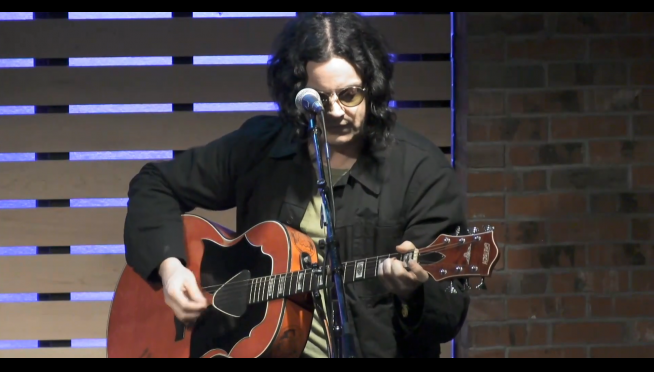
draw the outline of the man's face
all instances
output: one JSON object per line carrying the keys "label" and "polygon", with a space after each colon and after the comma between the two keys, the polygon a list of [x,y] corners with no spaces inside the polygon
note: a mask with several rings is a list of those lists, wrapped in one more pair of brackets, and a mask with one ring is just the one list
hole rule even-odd
{"label": "man's face", "polygon": [[351,64],[343,59],[337,57],[322,63],[308,62],[307,67],[308,78],[307,87],[318,91],[323,99],[327,98],[330,102],[325,104],[325,123],[327,131],[327,142],[333,146],[345,145],[361,133],[366,113],[366,101],[362,89],[362,81]]}

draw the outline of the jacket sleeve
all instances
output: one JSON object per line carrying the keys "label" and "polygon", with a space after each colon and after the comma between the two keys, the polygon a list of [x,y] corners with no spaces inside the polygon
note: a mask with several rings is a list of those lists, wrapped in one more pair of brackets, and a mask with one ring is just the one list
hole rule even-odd
{"label": "jacket sleeve", "polygon": [[[440,344],[449,342],[459,333],[466,318],[470,299],[463,289],[463,282],[459,280],[438,282],[431,278],[405,303],[396,298],[394,324],[401,352],[407,357],[436,358],[440,356]],[[457,181],[455,172],[446,161],[442,153],[435,153],[428,156],[419,164],[414,173],[406,196],[408,224],[403,239],[412,242],[418,248],[428,246],[441,234],[454,235],[458,226],[464,235],[467,228],[462,190]],[[449,293],[447,289],[452,283],[457,293]]]}
{"label": "jacket sleeve", "polygon": [[227,210],[236,207],[236,183],[239,173],[256,150],[257,127],[262,123],[254,118],[246,122],[241,128],[205,145],[189,149],[173,160],[147,163],[131,181],[129,185],[128,196],[129,200],[124,228],[124,237],[127,264],[146,280],[159,281],[158,269],[161,263],[168,258],[176,257],[186,265],[185,240],[181,215],[196,208],[211,210]]}

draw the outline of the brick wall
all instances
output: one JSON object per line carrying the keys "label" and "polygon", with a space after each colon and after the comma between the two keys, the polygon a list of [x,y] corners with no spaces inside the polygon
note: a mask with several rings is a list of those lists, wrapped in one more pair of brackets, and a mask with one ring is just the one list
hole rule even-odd
{"label": "brick wall", "polygon": [[462,105],[467,113],[461,133],[467,137],[461,168],[466,169],[469,211],[473,226],[495,225],[497,242],[504,254],[497,270],[487,282],[488,292],[474,296],[468,322],[459,339],[460,357],[651,357],[654,353],[654,62],[654,13],[468,13],[465,17],[467,37],[464,48],[467,55],[467,101]]}

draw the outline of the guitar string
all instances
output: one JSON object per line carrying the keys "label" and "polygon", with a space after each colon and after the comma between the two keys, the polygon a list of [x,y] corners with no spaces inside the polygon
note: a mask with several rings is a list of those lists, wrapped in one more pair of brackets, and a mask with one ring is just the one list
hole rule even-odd
{"label": "guitar string", "polygon": [[[272,288],[274,293],[276,294],[282,281],[280,280],[283,276],[283,292],[286,292],[286,285],[292,283],[293,278],[299,278],[299,274],[312,275],[312,268],[307,270],[285,273],[267,277],[250,279],[242,281],[225,283],[225,284],[202,287],[207,293],[214,294],[223,287],[226,287],[221,293],[229,294],[238,293],[254,284],[259,286],[263,285],[263,297],[269,297],[268,292],[271,282],[275,283],[277,288]],[[420,255],[436,252],[468,244],[470,242],[458,243],[440,243],[420,249]],[[388,257],[396,257],[400,255],[398,252],[394,254],[384,255],[360,260],[356,261],[346,262],[343,266],[347,269],[354,267],[359,262],[365,262],[366,265],[371,262],[375,262],[381,258]],[[217,288],[216,291],[212,289]]]}

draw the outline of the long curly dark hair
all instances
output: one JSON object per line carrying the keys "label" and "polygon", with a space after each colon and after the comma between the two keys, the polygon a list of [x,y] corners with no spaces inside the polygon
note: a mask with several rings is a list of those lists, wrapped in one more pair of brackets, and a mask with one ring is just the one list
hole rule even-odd
{"label": "long curly dark hair", "polygon": [[273,54],[268,67],[268,86],[272,97],[279,107],[279,114],[283,120],[296,126],[300,137],[306,134],[307,123],[305,116],[295,107],[295,98],[298,92],[305,87],[308,80],[306,66],[309,61],[324,62],[334,57],[343,58],[352,65],[362,79],[363,85],[366,89],[367,115],[363,130],[368,140],[367,147],[376,149],[386,147],[391,137],[391,132],[396,120],[396,115],[389,107],[393,92],[392,82],[394,71],[394,67],[386,40],[363,16],[352,12],[312,12],[300,15],[288,23],[275,41]]}

